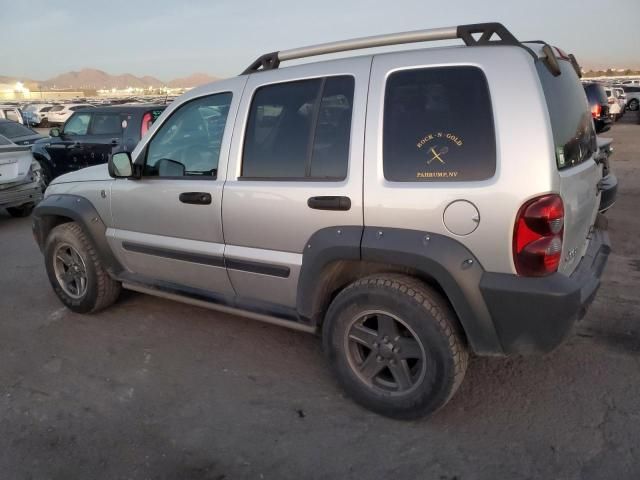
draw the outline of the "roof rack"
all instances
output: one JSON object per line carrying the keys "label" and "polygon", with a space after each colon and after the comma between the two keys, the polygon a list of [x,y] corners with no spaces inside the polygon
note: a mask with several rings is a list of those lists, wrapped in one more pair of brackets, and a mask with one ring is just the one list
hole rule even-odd
{"label": "roof rack", "polygon": [[[480,23],[448,27],[404,32],[353,39],[321,44],[269,53],[261,56],[245,69],[241,74],[248,74],[268,70],[277,69],[282,61],[286,61],[314,56],[360,49],[439,40],[462,39],[467,46],[488,45],[510,45],[521,46],[533,54],[530,50],[516,39],[511,32],[500,23]],[[498,40],[492,40],[493,36],[498,36]]]}

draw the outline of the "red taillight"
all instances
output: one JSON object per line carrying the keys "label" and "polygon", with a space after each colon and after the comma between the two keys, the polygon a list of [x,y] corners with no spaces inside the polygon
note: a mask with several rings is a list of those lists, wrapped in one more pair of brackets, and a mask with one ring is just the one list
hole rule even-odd
{"label": "red taillight", "polygon": [[592,117],[595,118],[599,117],[601,113],[602,109],[602,108],[600,104],[596,104],[592,106],[591,111]]}
{"label": "red taillight", "polygon": [[145,135],[151,126],[153,122],[153,118],[152,113],[149,112],[145,113],[142,120],[141,131],[141,137]]}
{"label": "red taillight", "polygon": [[517,216],[514,230],[513,245],[513,253],[516,270],[519,275],[526,276],[542,276],[550,274],[557,270],[561,257],[564,221],[564,209],[561,197],[555,194],[551,194],[535,198],[523,205],[520,209]]}

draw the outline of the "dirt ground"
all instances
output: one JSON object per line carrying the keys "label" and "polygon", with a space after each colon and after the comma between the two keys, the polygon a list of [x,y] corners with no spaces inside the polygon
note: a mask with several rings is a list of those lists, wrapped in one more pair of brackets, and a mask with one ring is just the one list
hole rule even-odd
{"label": "dirt ground", "polygon": [[40,254],[32,238],[29,219],[13,219],[0,212],[0,479],[174,479],[178,480],[267,479],[525,479],[640,479],[640,127],[627,116],[605,135],[614,138],[613,168],[621,181],[617,204],[608,215],[613,248],[600,293],[588,314],[565,345],[543,358],[473,359],[463,385],[448,406],[427,421],[397,422],[369,413],[345,398],[330,376],[317,338],[253,321],[132,293],[125,294],[117,305],[95,316],[76,315],[61,306],[48,284]]}

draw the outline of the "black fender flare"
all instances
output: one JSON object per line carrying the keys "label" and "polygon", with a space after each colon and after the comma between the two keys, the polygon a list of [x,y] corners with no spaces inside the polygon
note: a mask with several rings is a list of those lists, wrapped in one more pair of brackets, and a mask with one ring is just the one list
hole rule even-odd
{"label": "black fender flare", "polygon": [[312,320],[317,312],[316,300],[318,283],[324,269],[337,260],[361,261],[416,272],[422,277],[432,280],[441,288],[455,311],[472,349],[479,354],[500,355],[504,352],[490,313],[480,289],[480,283],[485,270],[475,256],[460,242],[450,237],[433,233],[399,228],[344,226],[323,228],[311,236],[304,251],[297,292],[297,311],[300,316]]}
{"label": "black fender flare", "polygon": [[103,265],[109,274],[115,278],[122,272],[123,268],[114,255],[107,241],[106,234],[106,225],[91,202],[83,196],[65,194],[54,194],[47,197],[37,205],[32,214],[33,221],[32,226],[34,237],[42,253],[50,230],[62,222],[58,221],[61,217],[68,218],[80,225],[86,235],[91,239]]}

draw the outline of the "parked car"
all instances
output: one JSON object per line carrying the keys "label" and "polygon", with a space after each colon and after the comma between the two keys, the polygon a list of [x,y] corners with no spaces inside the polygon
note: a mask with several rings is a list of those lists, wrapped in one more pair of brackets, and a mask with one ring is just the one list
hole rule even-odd
{"label": "parked car", "polygon": [[9,139],[14,143],[20,145],[32,145],[35,141],[46,138],[30,128],[13,121],[2,119],[0,119],[0,134]]}
{"label": "parked car", "polygon": [[5,119],[13,121],[24,125],[24,120],[20,109],[15,106],[9,105],[0,105],[0,119]]}
{"label": "parked car", "polygon": [[595,129],[598,134],[609,130],[613,122],[610,113],[610,106],[605,89],[601,84],[593,82],[588,82],[583,84],[589,104],[592,117],[595,125]]}
{"label": "parked car", "polygon": [[35,142],[33,146],[33,156],[41,165],[45,184],[49,183],[52,179],[64,173],[90,166],[106,163],[112,153],[127,151],[131,152],[142,137],[166,107],[162,105],[145,104],[129,106],[100,107],[75,111],[62,128],[51,128],[50,137]]}
{"label": "parked car", "polygon": [[83,103],[85,104],[68,104],[53,106],[48,112],[48,123],[51,125],[61,125],[67,121],[74,112],[85,109],[94,108],[94,106],[89,104]]}
{"label": "parked car", "polygon": [[49,104],[33,104],[26,106],[23,110],[23,115],[25,118],[26,123],[30,126],[39,126],[44,127],[48,126],[48,111],[55,105]]}
{"label": "parked car", "polygon": [[627,109],[631,111],[638,111],[640,106],[640,86],[636,85],[631,85],[633,84],[627,85],[626,84],[622,86],[625,93],[627,102]]}
{"label": "parked car", "polygon": [[29,215],[35,206],[42,198],[43,187],[42,187],[39,164],[34,161],[28,146],[17,145],[7,138],[0,134],[0,208],[5,208],[11,216],[20,217]]}
{"label": "parked car", "polygon": [[618,120],[622,115],[623,110],[624,112],[624,107],[621,107],[617,95],[615,91],[612,87],[605,87],[605,93],[607,97],[607,101],[609,105],[609,113],[611,117],[614,122]]}
{"label": "parked car", "polygon": [[[597,152],[596,136],[574,57],[544,43],[521,43],[500,24],[491,23],[395,34],[276,52],[259,57],[240,76],[197,87],[175,100],[131,153],[114,153],[108,163],[56,178],[34,213],[34,230],[53,289],[64,305],[76,313],[96,312],[114,303],[123,287],[321,334],[331,368],[348,394],[368,409],[400,419],[430,414],[447,403],[463,379],[470,354],[502,356],[550,351],[563,341],[594,298],[610,249],[604,221],[598,213],[602,167],[593,160]],[[364,55],[279,68],[284,61],[359,48],[457,38],[476,48],[447,47]]]}

